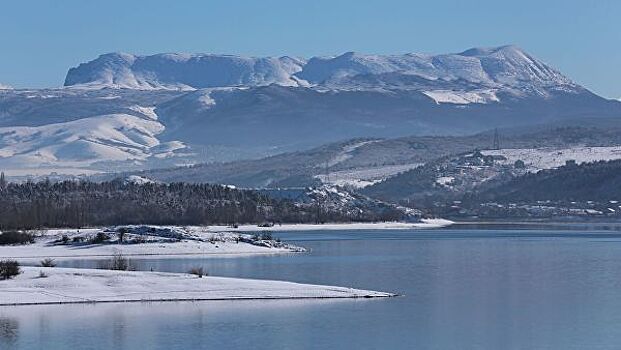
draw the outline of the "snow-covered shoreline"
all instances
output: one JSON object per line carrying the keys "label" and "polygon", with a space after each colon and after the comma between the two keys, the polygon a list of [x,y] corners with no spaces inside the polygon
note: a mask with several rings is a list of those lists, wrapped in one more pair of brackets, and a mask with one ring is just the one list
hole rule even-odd
{"label": "snow-covered shoreline", "polygon": [[[115,232],[110,229],[57,229],[40,231],[33,244],[0,246],[0,259],[9,259],[27,260],[48,258],[67,259],[89,258],[90,259],[105,258],[120,254],[129,257],[144,257],[151,256],[166,257],[189,256],[221,256],[292,253],[305,251],[304,248],[268,239],[255,239],[250,235],[227,232],[211,232],[205,227],[125,226],[126,230],[146,231],[153,229],[154,233],[146,232],[139,234],[126,233],[125,243],[119,244]],[[100,233],[105,233],[109,240],[101,243],[88,242]],[[66,243],[62,243],[63,237],[66,237]],[[73,241],[79,238],[79,242]]]}
{"label": "snow-covered shoreline", "polygon": [[259,232],[268,231],[275,232],[298,231],[312,231],[335,230],[399,230],[439,228],[452,225],[455,222],[445,219],[422,219],[419,223],[398,222],[361,223],[337,223],[315,224],[288,224],[276,225],[269,227],[262,227],[255,225],[241,225],[233,229],[226,226],[210,226],[206,229],[213,232],[229,231],[233,230],[237,232]]}
{"label": "snow-covered shoreline", "polygon": [[91,303],[131,302],[246,300],[301,299],[326,299],[391,297],[396,294],[340,287],[304,284],[280,281],[244,279],[219,277],[200,277],[189,274],[150,272],[120,271],[86,269],[23,267],[22,273],[13,279],[0,281],[0,306]]}
{"label": "snow-covered shoreline", "polygon": [[[281,254],[303,252],[305,248],[269,240],[259,240],[252,243],[247,240],[238,240],[246,233],[253,235],[269,232],[345,230],[402,230],[438,228],[452,225],[452,221],[441,219],[424,219],[419,223],[390,222],[380,223],[342,223],[320,224],[287,224],[262,227],[255,225],[242,225],[234,228],[226,226],[185,227],[147,226],[163,229],[181,230],[188,233],[186,239],[169,241],[164,237],[155,237],[162,240],[149,241],[144,243],[114,244],[115,237],[111,237],[112,241],[105,244],[90,244],[86,242],[76,244],[71,241],[76,237],[90,238],[105,229],[57,229],[40,231],[34,244],[0,246],[0,259],[34,260],[47,258],[62,259],[74,259],[87,258],[91,259],[106,258],[119,254],[129,257],[144,257],[155,256],[160,257],[229,256],[263,254]],[[62,245],[59,241],[63,236],[67,237],[68,243]],[[153,236],[146,235],[146,240],[153,239]]]}

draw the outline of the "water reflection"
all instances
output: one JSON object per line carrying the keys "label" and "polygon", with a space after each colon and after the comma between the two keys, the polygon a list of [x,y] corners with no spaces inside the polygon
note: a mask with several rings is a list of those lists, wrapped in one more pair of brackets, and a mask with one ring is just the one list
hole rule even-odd
{"label": "water reflection", "polygon": [[[312,249],[310,254],[208,259],[193,258],[133,260],[141,269],[184,272],[192,266],[203,265],[214,275],[287,280],[398,292],[406,296],[384,300],[221,302],[78,305],[67,306],[15,307],[0,309],[0,316],[11,319],[20,326],[12,343],[19,349],[199,349],[203,348],[252,349],[342,348],[373,349],[616,349],[621,342],[621,297],[621,240],[617,233],[521,231],[439,230],[418,232],[333,232],[289,234],[288,240],[298,238],[301,244]],[[67,261],[63,265],[80,264],[83,268],[96,263],[87,261]]]}
{"label": "water reflection", "polygon": [[17,340],[19,335],[19,323],[15,318],[4,317],[0,316],[0,344],[10,345],[14,344]]}

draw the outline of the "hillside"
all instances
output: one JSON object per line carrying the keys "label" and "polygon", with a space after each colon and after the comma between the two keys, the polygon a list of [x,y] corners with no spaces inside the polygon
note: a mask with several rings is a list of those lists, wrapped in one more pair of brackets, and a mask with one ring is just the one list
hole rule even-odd
{"label": "hillside", "polygon": [[[222,183],[251,188],[278,187],[299,187],[315,185],[321,182],[345,186],[362,187],[375,184],[395,175],[384,184],[377,185],[378,189],[389,187],[401,177],[408,177],[408,171],[442,157],[459,154],[477,149],[488,150],[493,149],[494,131],[490,131],[478,134],[466,136],[408,137],[393,139],[358,139],[326,145],[306,151],[287,153],[256,160],[239,161],[222,163],[201,164],[190,167],[169,168],[130,173],[164,182],[182,181],[196,183],[206,182]],[[504,129],[499,131],[501,144],[504,151],[484,151],[484,153],[502,153],[508,156],[525,158],[522,154],[530,152],[535,156],[550,153],[550,149],[559,150],[569,148],[579,150],[585,147],[612,147],[621,145],[621,129],[612,127],[601,127],[566,126],[562,127],[548,126],[537,130],[522,130]],[[395,185],[395,192],[404,195],[412,191],[410,187],[404,188]],[[557,164],[562,166],[565,158],[556,156]],[[603,154],[601,159],[609,159]],[[541,149],[538,154],[534,149]]]}
{"label": "hillside", "polygon": [[553,169],[543,170],[536,173],[530,173],[512,180],[502,185],[488,189],[476,195],[478,200],[491,200],[503,203],[514,202],[559,201],[600,202],[621,201],[621,160],[590,162],[578,165],[566,165]]}
{"label": "hillside", "polygon": [[427,205],[431,202],[458,200],[466,193],[480,191],[493,186],[500,186],[510,180],[528,173],[535,173],[547,169],[552,169],[562,166],[569,160],[578,164],[604,160],[621,159],[621,140],[618,128],[603,129],[599,128],[564,127],[530,133],[510,133],[501,139],[500,148],[495,149],[489,145],[481,147],[470,143],[471,148],[463,148],[458,152],[446,155],[439,153],[440,158],[428,162],[422,166],[390,177],[384,181],[362,189],[363,193],[372,197],[394,202],[410,202]]}

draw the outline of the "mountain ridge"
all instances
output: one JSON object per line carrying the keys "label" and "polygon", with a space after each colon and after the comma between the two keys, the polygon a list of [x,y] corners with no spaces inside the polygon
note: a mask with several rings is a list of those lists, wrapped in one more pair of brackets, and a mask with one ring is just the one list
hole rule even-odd
{"label": "mountain ridge", "polygon": [[[117,88],[144,89],[177,89],[184,90],[202,88],[248,85],[262,85],[277,82],[283,85],[294,85],[296,81],[290,81],[291,76],[303,62],[297,59],[285,56],[278,58],[271,57],[259,58],[230,55],[166,53],[144,56],[117,52],[104,54],[93,60],[82,64],[69,70],[63,86],[88,85],[103,86]],[[201,69],[212,76],[213,81],[201,81],[195,79],[192,68]],[[161,71],[164,65],[173,66],[167,71]]]}
{"label": "mountain ridge", "polygon": [[578,86],[558,71],[513,45],[490,48],[471,48],[460,53],[435,55],[414,53],[395,55],[377,55],[349,52],[334,56],[316,56],[308,59],[285,56],[277,57],[256,57],[231,55],[166,53],[150,55],[135,55],[124,53],[109,53],[70,69],[65,80],[65,86],[88,85],[136,89],[191,89],[233,87],[254,87],[275,84],[285,86],[314,86],[332,88],[357,88],[357,84],[350,79],[366,75],[381,76],[387,74],[402,75],[406,78],[417,77],[423,81],[453,83],[461,80],[491,88],[506,87],[514,88],[527,86],[542,94],[541,88],[559,86],[574,88]]}

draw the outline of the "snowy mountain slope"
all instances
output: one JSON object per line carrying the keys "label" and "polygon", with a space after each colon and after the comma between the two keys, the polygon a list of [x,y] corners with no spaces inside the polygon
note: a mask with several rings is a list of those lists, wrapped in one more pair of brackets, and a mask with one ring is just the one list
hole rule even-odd
{"label": "snowy mountain slope", "polygon": [[[4,90],[0,92],[0,126],[5,134],[13,131],[14,136],[3,136],[0,169],[35,168],[53,163],[60,168],[68,166],[101,170],[126,170],[168,167],[178,165],[249,158],[307,149],[323,144],[361,137],[376,137],[391,138],[412,135],[459,135],[473,133],[496,126],[529,126],[595,115],[615,120],[619,103],[602,99],[589,93],[569,96],[561,95],[546,99],[528,99],[502,103],[476,104],[438,103],[419,91],[401,91],[395,92],[334,90],[322,92],[310,88],[273,86],[244,89],[210,89],[187,92],[161,90],[143,91],[120,89]],[[97,123],[108,129],[111,115],[123,115],[128,125],[127,130],[135,129],[137,124],[158,124],[157,128],[148,127],[148,143],[103,142],[105,151],[99,141],[91,142],[91,137],[83,134],[81,123],[88,123],[88,129],[97,130]],[[85,142],[73,140],[72,136],[89,140],[84,152],[90,155],[77,162],[72,152],[58,152]],[[404,163],[388,161],[388,165],[418,163],[418,159],[409,159]],[[382,153],[382,158],[391,159],[395,153]],[[37,142],[31,140],[39,133],[45,138]],[[371,149],[370,145],[363,145],[355,151]],[[343,165],[360,158],[343,159]],[[266,169],[264,181],[272,182]],[[183,148],[182,152],[168,152],[173,148]],[[362,167],[373,167],[373,163],[355,165]],[[50,130],[63,134],[56,138]],[[127,131],[118,124],[115,130]]]}
{"label": "snowy mountain slope", "polygon": [[180,95],[179,91],[152,91],[148,92],[123,89],[94,89],[65,88],[61,89],[48,89],[0,90],[0,127],[19,126],[39,126],[56,123],[61,123],[79,119],[108,114],[119,114],[142,115],[133,109],[136,106],[144,106],[153,107]]}
{"label": "snowy mountain slope", "polygon": [[[333,89],[325,91],[316,88],[290,87],[271,85],[256,88],[210,91],[196,91],[158,106],[158,112],[164,120],[175,121],[176,129],[168,129],[163,136],[177,140],[183,135],[187,142],[201,144],[206,141],[225,146],[242,145],[249,148],[276,149],[282,151],[290,151],[313,147],[321,144],[359,137],[376,137],[391,138],[412,135],[460,135],[471,134],[495,127],[510,127],[539,124],[585,117],[621,117],[621,103],[607,100],[586,91],[578,93],[549,90],[546,97],[538,95],[522,97],[502,91],[476,95],[436,94],[431,98],[425,91],[409,90],[361,90]],[[482,101],[487,103],[466,103],[470,101]],[[179,126],[192,125],[192,130]]]}
{"label": "snowy mountain slope", "polygon": [[323,84],[331,86],[348,86],[351,77],[362,76],[380,76],[396,72],[404,78],[416,77],[432,82],[459,82],[463,85],[471,83],[481,86],[519,89],[523,91],[527,88],[532,92],[545,93],[545,88],[564,86],[572,89],[577,86],[557,71],[534,58],[515,46],[504,46],[495,48],[475,48],[456,54],[431,55],[419,54],[391,55],[366,55],[350,52],[336,57],[324,58],[319,57],[311,58],[302,71],[295,75],[314,84]]}
{"label": "snowy mountain slope", "polygon": [[0,128],[0,169],[16,169],[49,167],[53,172],[56,167],[98,168],[97,163],[105,162],[144,161],[151,157],[170,157],[187,147],[181,142],[162,143],[156,136],[164,130],[164,126],[151,116],[146,110],[143,117],[126,114],[112,114],[79,119],[67,122],[37,126],[5,127]]}
{"label": "snowy mountain slope", "polygon": [[275,58],[271,57],[261,58],[243,57],[228,55],[194,54],[159,54],[148,56],[139,56],[123,53],[112,53],[102,55],[90,62],[81,64],[77,67],[69,70],[65,82],[65,87],[79,84],[108,86],[120,88],[141,89],[188,89],[233,86],[257,86],[275,83],[286,86],[298,84],[292,75],[300,70],[305,61],[288,57]]}

